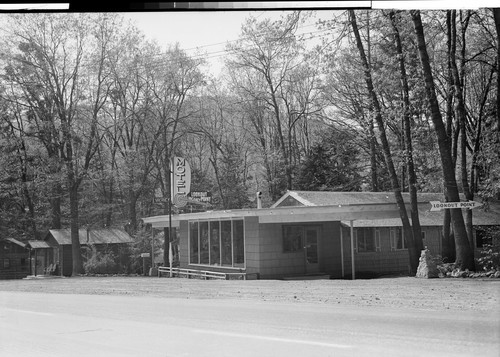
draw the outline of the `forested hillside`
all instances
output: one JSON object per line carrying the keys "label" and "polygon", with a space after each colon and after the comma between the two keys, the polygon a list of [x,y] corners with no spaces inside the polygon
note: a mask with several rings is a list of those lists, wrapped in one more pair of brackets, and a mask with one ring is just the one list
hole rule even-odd
{"label": "forested hillside", "polygon": [[[11,237],[22,240],[41,238],[49,228],[85,227],[125,227],[132,235],[141,230],[141,217],[166,213],[165,204],[154,202],[155,191],[167,196],[169,184],[169,159],[174,156],[186,157],[192,169],[192,191],[211,191],[213,209],[256,207],[255,192],[262,190],[264,206],[276,201],[287,189],[348,191],[441,192],[451,201],[463,193],[468,200],[500,199],[500,9],[426,11],[366,10],[321,12],[307,11],[286,13],[278,20],[248,17],[236,41],[228,43],[223,55],[225,66],[217,79],[207,71],[210,54],[188,55],[180,44],[161,45],[147,38],[119,14],[77,13],[0,14],[0,238]],[[456,234],[468,224],[450,214]],[[419,251],[417,238],[413,246]]]}

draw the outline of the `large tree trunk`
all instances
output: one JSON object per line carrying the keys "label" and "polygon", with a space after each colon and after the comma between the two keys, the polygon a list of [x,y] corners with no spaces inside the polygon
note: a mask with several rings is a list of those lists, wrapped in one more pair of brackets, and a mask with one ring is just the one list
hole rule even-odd
{"label": "large tree trunk", "polygon": [[417,179],[414,166],[411,130],[411,118],[409,94],[409,88],[401,40],[398,27],[396,21],[395,13],[392,10],[389,14],[394,32],[396,46],[399,58],[400,72],[400,76],[402,88],[404,110],[403,117],[404,139],[405,137],[406,165],[407,169],[411,208],[411,213],[413,234],[415,245],[415,250],[420,251],[424,249],[420,222],[419,218],[417,192]]}
{"label": "large tree trunk", "polygon": [[369,130],[370,152],[370,157],[371,179],[372,182],[371,185],[372,192],[379,192],[378,179],[378,169],[377,160],[376,143],[376,139],[374,131],[374,127],[373,118],[370,119]]}
{"label": "large tree trunk", "polygon": [[79,221],[78,198],[78,188],[73,179],[71,179],[71,173],[68,181],[69,189],[70,211],[70,228],[71,232],[72,252],[72,276],[83,274],[83,263],[81,253],[81,247],[79,237]]}
{"label": "large tree trunk", "polygon": [[60,182],[56,182],[52,184],[52,188],[51,192],[52,196],[50,199],[51,215],[51,228],[56,229],[61,229],[61,204],[62,188]]}
{"label": "large tree trunk", "polygon": [[[449,62],[451,66],[452,71],[456,104],[455,110],[459,123],[461,137],[460,140],[461,177],[463,190],[466,199],[472,201],[474,197],[473,193],[470,189],[468,180],[467,165],[467,142],[466,117],[466,110],[465,105],[464,92],[456,61],[456,48],[457,44],[456,33],[456,10],[450,10],[451,30],[451,49]],[[467,236],[472,250],[473,248],[472,223],[472,210],[467,210],[465,220]],[[464,59],[463,58],[465,50],[465,27],[462,31],[462,69],[464,65]]]}
{"label": "large tree trunk", "polygon": [[415,241],[404,201],[402,195],[398,177],[394,165],[381,113],[381,108],[374,88],[370,70],[356,22],[354,10],[349,10],[350,20],[353,31],[355,36],[358,49],[365,73],[365,80],[368,92],[371,98],[372,105],[375,112],[375,118],[380,134],[379,138],[381,142],[385,160],[389,172],[394,193],[400,214],[403,226],[404,236],[407,243],[411,273],[415,274],[418,266],[420,251],[415,250]]}
{"label": "large tree trunk", "polygon": [[497,69],[497,96],[496,104],[497,124],[497,128],[499,136],[500,134],[500,8],[494,8],[493,11],[496,30],[497,36],[497,59],[496,63]]}
{"label": "large tree trunk", "polygon": [[[450,148],[449,139],[441,115],[435,91],[434,83],[421,20],[420,11],[412,9],[411,14],[417,40],[418,48],[424,76],[427,97],[428,97],[432,120],[437,138],[442,165],[445,189],[447,198],[455,203],[460,200]],[[461,209],[451,209],[450,211],[454,234],[456,249],[456,264],[462,269],[474,270],[474,260],[473,253],[468,240]]]}

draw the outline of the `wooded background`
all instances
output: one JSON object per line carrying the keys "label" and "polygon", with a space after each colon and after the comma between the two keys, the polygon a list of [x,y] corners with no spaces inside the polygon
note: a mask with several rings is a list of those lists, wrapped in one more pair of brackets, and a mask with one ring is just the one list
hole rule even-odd
{"label": "wooded background", "polygon": [[[223,53],[190,55],[177,43],[164,48],[146,37],[118,13],[73,14],[69,13],[1,14],[0,41],[0,238],[10,237],[22,240],[41,238],[49,228],[124,227],[133,235],[141,235],[141,217],[166,213],[165,204],[154,203],[155,190],[168,195],[169,159],[173,156],[186,157],[192,169],[192,191],[211,191],[214,210],[256,207],[255,192],[263,191],[263,206],[269,205],[288,190],[444,192],[451,201],[450,186],[470,200],[500,199],[500,44],[500,14],[498,9],[421,11],[376,10],[332,11],[330,18],[317,19],[315,11],[289,12],[278,20],[247,18],[236,41],[228,43]],[[207,70],[210,56],[223,56],[226,65],[217,79]]]}

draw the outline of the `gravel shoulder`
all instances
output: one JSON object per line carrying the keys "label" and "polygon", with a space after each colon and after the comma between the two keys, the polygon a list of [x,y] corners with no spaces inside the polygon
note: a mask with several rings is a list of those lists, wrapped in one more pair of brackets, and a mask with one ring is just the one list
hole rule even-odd
{"label": "gravel shoulder", "polygon": [[165,278],[133,276],[135,277],[80,277],[24,280],[9,280],[0,282],[0,291],[11,291],[64,294],[120,295],[166,298],[205,299],[236,299],[262,301],[272,301],[302,304],[309,303],[330,305],[371,306],[390,308],[433,310],[479,311],[500,314],[500,279],[420,279],[412,277],[405,277],[358,280],[330,280],[326,279],[310,280],[249,280],[245,281],[237,280],[224,281],[177,278]]}

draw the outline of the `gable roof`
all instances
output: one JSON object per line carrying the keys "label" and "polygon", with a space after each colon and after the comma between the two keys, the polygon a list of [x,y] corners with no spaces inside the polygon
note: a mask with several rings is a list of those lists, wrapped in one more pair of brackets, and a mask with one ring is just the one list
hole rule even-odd
{"label": "gable roof", "polygon": [[[290,206],[316,206],[335,205],[358,204],[373,204],[396,203],[395,197],[393,192],[343,192],[321,191],[287,191],[271,208]],[[443,193],[418,193],[417,198],[418,202],[424,202],[445,200]],[[409,193],[403,191],[402,195],[405,202],[410,202],[410,198]]]}
{"label": "gable roof", "polygon": [[[393,192],[342,192],[320,191],[289,191],[272,206],[273,208],[291,206],[318,206],[333,205],[366,204],[396,203]],[[444,210],[440,211],[430,211],[430,206],[421,204],[433,201],[444,201],[444,195],[441,193],[417,193],[417,201],[420,203],[419,208],[419,217],[421,226],[442,226],[443,222]],[[473,223],[475,226],[486,225],[500,225],[500,203],[496,201],[491,201],[487,207],[480,207],[473,209]],[[386,218],[388,219],[368,220],[357,220],[353,222],[353,227],[398,227],[402,225],[400,218]],[[405,202],[409,202],[410,198],[409,193],[403,191],[402,195]],[[342,221],[343,224],[350,225],[350,221]]]}
{"label": "gable roof", "polygon": [[28,246],[33,249],[45,249],[52,248],[46,241],[40,240],[32,240],[28,241]]}
{"label": "gable roof", "polygon": [[11,243],[15,244],[24,248],[26,247],[26,244],[17,240],[14,238],[5,238],[5,241],[7,241]]}
{"label": "gable roof", "polygon": [[[79,229],[79,236],[80,244],[123,244],[132,243],[134,240],[129,234],[122,230],[118,229],[91,229],[87,231],[87,229]],[[71,244],[71,229],[60,229],[58,230],[49,230],[49,234],[54,238],[59,245],[67,245]]]}

